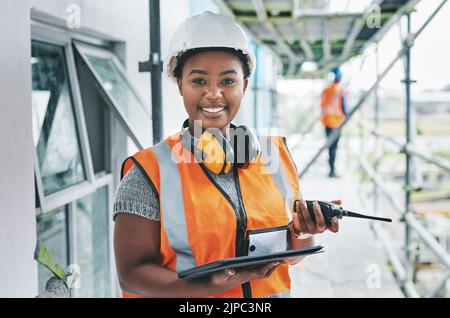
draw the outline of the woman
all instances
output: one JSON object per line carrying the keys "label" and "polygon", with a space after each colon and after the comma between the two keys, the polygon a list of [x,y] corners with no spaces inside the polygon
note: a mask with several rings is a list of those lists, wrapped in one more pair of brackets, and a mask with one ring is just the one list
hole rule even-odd
{"label": "woman", "polygon": [[[177,83],[188,117],[180,131],[160,143],[129,158],[124,162],[121,181],[115,197],[115,248],[117,271],[124,296],[163,297],[289,297],[290,283],[287,264],[275,263],[264,264],[256,268],[229,269],[202,280],[180,280],[176,272],[221,259],[247,255],[246,236],[254,230],[283,227],[290,232],[288,242],[268,241],[269,246],[287,243],[293,250],[314,245],[311,235],[328,230],[338,232],[337,218],[327,226],[317,203],[314,207],[315,222],[311,217],[303,200],[295,202],[298,213],[292,213],[295,198],[299,198],[297,171],[282,137],[256,137],[245,127],[237,128],[230,122],[235,118],[248,85],[248,79],[255,66],[255,59],[241,28],[229,18],[208,12],[187,19],[175,32],[172,38],[170,53],[164,64],[167,74]],[[242,149],[241,137],[236,131],[243,131],[247,142]]]}

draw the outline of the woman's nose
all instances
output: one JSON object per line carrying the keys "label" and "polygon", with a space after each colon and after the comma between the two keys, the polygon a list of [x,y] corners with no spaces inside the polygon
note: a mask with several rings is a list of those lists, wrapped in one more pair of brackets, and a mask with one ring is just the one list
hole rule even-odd
{"label": "woman's nose", "polygon": [[222,97],[222,90],[218,87],[216,85],[212,85],[207,88],[206,97],[212,99],[216,99]]}

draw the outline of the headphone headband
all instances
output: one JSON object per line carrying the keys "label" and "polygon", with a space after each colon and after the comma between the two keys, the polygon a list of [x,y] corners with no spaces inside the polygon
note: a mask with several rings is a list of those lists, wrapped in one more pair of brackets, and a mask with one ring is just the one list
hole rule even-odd
{"label": "headphone headband", "polygon": [[[261,149],[258,139],[248,127],[244,126],[236,126],[230,122],[230,140],[227,139],[218,128],[202,129],[202,134],[191,139],[189,145],[190,151],[194,154],[195,158],[209,170],[216,174],[225,174],[231,171],[234,164],[239,168],[248,168],[261,155]],[[189,119],[186,119],[183,123],[180,134],[180,139],[183,139],[190,135],[189,128]]]}
{"label": "headphone headband", "polygon": [[[187,130],[189,129],[189,119],[187,119],[183,122],[181,130],[181,136],[183,136],[183,135],[186,131]],[[235,129],[239,127],[230,122],[229,124],[231,128]],[[202,129],[203,131],[203,128]]]}

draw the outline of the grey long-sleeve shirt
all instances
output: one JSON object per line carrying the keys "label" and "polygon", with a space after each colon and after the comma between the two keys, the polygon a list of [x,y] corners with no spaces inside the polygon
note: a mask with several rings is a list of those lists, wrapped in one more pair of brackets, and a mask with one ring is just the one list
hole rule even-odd
{"label": "grey long-sleeve shirt", "polygon": [[[113,220],[120,213],[128,213],[140,216],[147,219],[160,222],[160,212],[159,203],[157,197],[158,194],[154,192],[141,170],[135,164],[132,167],[121,181],[116,191],[113,207]],[[223,191],[228,194],[235,207],[239,206],[236,186],[234,180],[235,171],[233,169],[230,173],[223,175],[217,175],[211,172],[207,172]],[[190,140],[184,138],[185,145],[189,145],[192,140],[197,141],[197,138],[188,133]]]}

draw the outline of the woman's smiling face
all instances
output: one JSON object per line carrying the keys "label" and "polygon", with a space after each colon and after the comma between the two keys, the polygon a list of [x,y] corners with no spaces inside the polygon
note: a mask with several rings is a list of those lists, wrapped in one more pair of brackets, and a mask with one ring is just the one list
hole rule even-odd
{"label": "woman's smiling face", "polygon": [[185,107],[188,114],[190,127],[192,128],[194,121],[201,120],[203,129],[214,128],[218,128],[223,131],[234,118],[239,110],[241,102],[248,84],[248,79],[244,79],[243,68],[242,62],[238,57],[231,53],[219,51],[209,51],[196,54],[186,60],[183,67],[181,78],[177,79],[180,94],[182,95]]}

